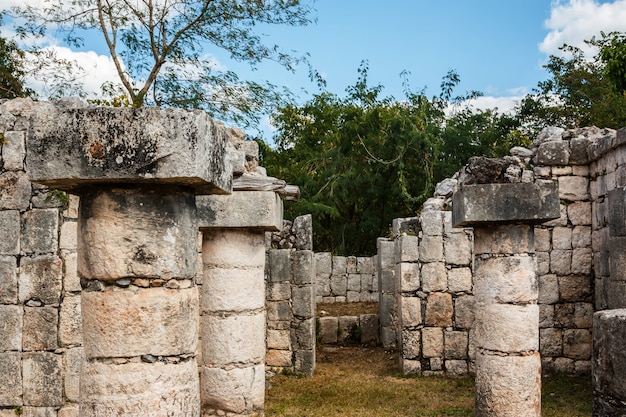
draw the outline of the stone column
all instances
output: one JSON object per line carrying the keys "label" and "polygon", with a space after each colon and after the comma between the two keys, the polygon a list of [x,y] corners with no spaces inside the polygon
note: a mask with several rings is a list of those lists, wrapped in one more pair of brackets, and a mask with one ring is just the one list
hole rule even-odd
{"label": "stone column", "polygon": [[178,110],[89,108],[59,111],[48,119],[34,119],[29,136],[29,173],[33,181],[80,195],[81,199],[78,216],[78,268],[82,289],[81,309],[85,360],[82,365],[80,387],[80,416],[198,416],[200,412],[198,369],[195,355],[198,336],[198,299],[195,284],[197,223],[195,197],[197,193],[230,192],[232,185],[232,169],[226,161],[226,137],[205,113]]}
{"label": "stone column", "polygon": [[475,258],[474,289],[476,322],[476,403],[475,412],[478,417],[539,417],[541,413],[541,361],[539,351],[539,310],[537,304],[538,290],[534,267],[534,230],[532,224],[559,217],[559,201],[555,184],[511,183],[463,185],[453,197],[453,225],[458,226],[475,226]]}
{"label": "stone column", "polygon": [[282,227],[282,200],[274,191],[237,191],[229,196],[202,196],[197,199],[200,223],[200,228],[203,232],[202,257],[204,268],[201,303],[201,338],[202,342],[201,391],[203,415],[263,416],[265,381],[266,324],[264,271],[265,261],[265,231],[277,231]]}

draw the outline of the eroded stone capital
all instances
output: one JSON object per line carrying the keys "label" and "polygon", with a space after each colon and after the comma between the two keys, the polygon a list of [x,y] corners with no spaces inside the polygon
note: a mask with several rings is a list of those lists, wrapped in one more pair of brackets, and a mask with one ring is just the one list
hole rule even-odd
{"label": "eroded stone capital", "polygon": [[196,196],[196,202],[200,229],[217,228],[246,228],[267,231],[277,231],[282,229],[283,217],[283,204],[279,194],[273,191],[236,191],[229,195],[214,195]]}

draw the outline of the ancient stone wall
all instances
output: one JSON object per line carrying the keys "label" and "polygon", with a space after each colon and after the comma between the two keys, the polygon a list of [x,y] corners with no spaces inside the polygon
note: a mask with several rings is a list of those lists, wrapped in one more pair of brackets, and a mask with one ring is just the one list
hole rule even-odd
{"label": "ancient stone wall", "polygon": [[316,302],[321,303],[349,302],[378,302],[378,292],[377,265],[375,257],[335,256],[328,252],[320,252],[315,254],[316,262]]}

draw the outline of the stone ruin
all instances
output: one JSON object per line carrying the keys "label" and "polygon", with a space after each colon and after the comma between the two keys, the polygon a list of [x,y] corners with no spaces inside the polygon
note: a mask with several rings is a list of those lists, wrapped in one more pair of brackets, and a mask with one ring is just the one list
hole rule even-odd
{"label": "stone ruin", "polygon": [[[426,375],[476,375],[476,415],[540,416],[540,373],[593,374],[595,416],[617,416],[626,413],[626,364],[620,354],[626,335],[624,240],[626,233],[626,130],[546,128],[529,149],[515,148],[502,160],[475,158],[456,176],[441,183],[418,217],[393,220],[393,238],[378,238],[378,254],[372,257],[343,257],[313,252],[310,215],[282,223],[282,199],[297,198],[297,189],[267,175],[259,165],[257,146],[198,111],[147,109],[108,109],[88,107],[79,102],[40,103],[19,99],[0,103],[0,335],[0,416],[22,415],[39,417],[108,416],[263,415],[266,369],[285,369],[304,374],[314,373],[316,342],[342,343],[332,338],[340,327],[359,326],[363,340],[397,348],[402,372]],[[379,315],[352,317],[316,317],[316,302],[379,301]]]}

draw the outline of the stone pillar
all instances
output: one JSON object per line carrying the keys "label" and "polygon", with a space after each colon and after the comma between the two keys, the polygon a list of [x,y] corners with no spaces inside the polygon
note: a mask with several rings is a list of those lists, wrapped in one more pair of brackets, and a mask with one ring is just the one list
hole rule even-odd
{"label": "stone pillar", "polygon": [[626,357],[624,353],[624,340],[626,340],[626,309],[613,309],[595,313],[593,325],[594,332],[593,371],[593,384],[594,388],[593,417],[616,417],[626,415]]}
{"label": "stone pillar", "polygon": [[77,264],[82,288],[81,303],[84,349],[80,386],[80,416],[196,416],[200,415],[199,384],[195,354],[198,336],[198,299],[195,284],[197,223],[195,197],[197,193],[230,192],[232,185],[232,168],[225,162],[227,149],[223,131],[204,113],[179,110],[86,108],[62,110],[49,119],[33,120],[29,137],[28,167],[33,181],[79,195]]}
{"label": "stone pillar", "polygon": [[202,361],[201,368],[201,391],[203,415],[263,416],[265,381],[266,325],[264,270],[265,262],[265,231],[277,231],[282,225],[282,200],[274,191],[237,191],[229,196],[202,196],[197,199],[200,223],[200,228],[203,232],[202,253],[204,272],[202,289],[201,318]]}
{"label": "stone pillar", "polygon": [[608,192],[608,196],[609,210],[608,214],[609,230],[609,274],[608,281],[605,285],[606,289],[606,301],[608,309],[621,309],[626,308],[626,188],[619,187]]}
{"label": "stone pillar", "polygon": [[463,185],[453,197],[453,225],[458,226],[475,226],[475,259],[474,288],[476,323],[476,403],[475,412],[478,417],[539,417],[541,413],[541,361],[539,351],[539,311],[537,303],[538,289],[534,267],[534,231],[533,224],[559,217],[559,204],[556,186],[551,183],[538,184],[528,183],[502,183],[496,184]]}

